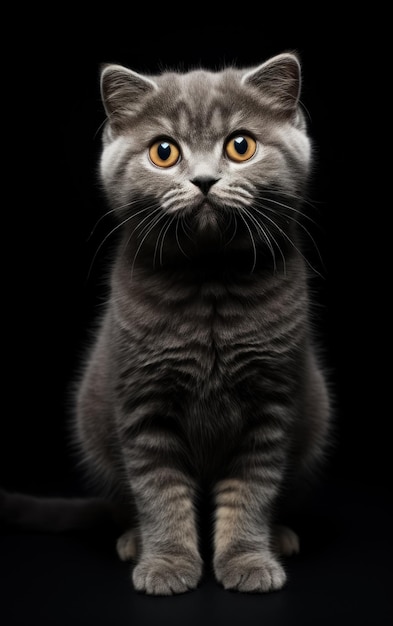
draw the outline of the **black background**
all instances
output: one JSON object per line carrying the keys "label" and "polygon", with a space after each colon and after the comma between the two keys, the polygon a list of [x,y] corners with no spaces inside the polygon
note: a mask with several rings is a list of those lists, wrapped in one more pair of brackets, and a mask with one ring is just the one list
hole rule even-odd
{"label": "black background", "polygon": [[314,251],[309,252],[324,277],[313,279],[317,312],[315,322],[324,346],[335,402],[336,446],[325,477],[334,484],[354,484],[378,494],[390,490],[391,478],[390,391],[387,373],[390,366],[388,296],[390,290],[389,243],[382,243],[387,228],[388,197],[384,197],[383,156],[374,140],[384,136],[382,107],[384,95],[374,70],[381,60],[369,36],[378,37],[378,31],[324,25],[323,14],[301,35],[295,26],[289,35],[281,31],[277,22],[264,24],[260,17],[244,22],[235,16],[224,23],[211,21],[207,14],[185,19],[179,24],[170,17],[148,24],[148,17],[127,20],[122,14],[103,16],[100,32],[88,21],[83,26],[59,13],[48,30],[41,27],[28,35],[20,32],[4,63],[3,94],[3,312],[3,407],[0,425],[0,486],[32,493],[73,493],[81,484],[68,443],[69,387],[89,336],[88,327],[99,311],[105,295],[103,281],[110,245],[99,246],[110,229],[110,221],[96,222],[106,210],[97,177],[101,125],[105,119],[99,92],[99,67],[102,62],[120,62],[138,71],[155,72],[162,67],[193,67],[201,64],[215,69],[227,61],[243,66],[260,63],[271,55],[287,50],[297,50],[303,65],[302,101],[309,114],[309,127],[315,149],[315,165],[310,194],[318,227],[311,230],[323,259],[323,267]]}

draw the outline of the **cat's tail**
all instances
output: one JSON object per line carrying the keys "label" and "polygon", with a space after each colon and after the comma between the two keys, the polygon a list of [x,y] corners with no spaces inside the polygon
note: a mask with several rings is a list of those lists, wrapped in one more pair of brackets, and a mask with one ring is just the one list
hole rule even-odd
{"label": "cat's tail", "polygon": [[118,529],[126,527],[126,511],[120,506],[102,498],[45,497],[19,493],[11,493],[0,488],[0,528],[56,533],[91,529],[103,527],[111,527]]}

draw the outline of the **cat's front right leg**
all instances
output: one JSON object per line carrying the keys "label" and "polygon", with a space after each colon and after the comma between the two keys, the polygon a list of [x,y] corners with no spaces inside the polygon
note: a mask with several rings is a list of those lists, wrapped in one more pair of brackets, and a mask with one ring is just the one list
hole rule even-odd
{"label": "cat's front right leg", "polygon": [[123,444],[123,453],[131,488],[138,514],[138,525],[139,551],[132,576],[133,583],[136,590],[154,595],[168,595],[182,593],[197,587],[202,574],[202,560],[199,554],[197,528],[194,505],[195,489],[193,482],[181,466],[182,445],[178,436],[173,430],[165,428],[165,420],[149,416],[142,425],[135,429]]}

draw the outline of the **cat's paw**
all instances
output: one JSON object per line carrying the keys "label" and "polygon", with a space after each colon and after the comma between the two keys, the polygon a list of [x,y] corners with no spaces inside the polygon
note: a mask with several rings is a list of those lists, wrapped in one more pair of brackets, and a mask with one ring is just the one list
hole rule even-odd
{"label": "cat's paw", "polygon": [[300,549],[299,544],[299,538],[297,534],[290,528],[286,526],[281,525],[277,525],[274,529],[273,540],[273,547],[276,552],[284,556],[290,556],[294,554],[298,554]]}
{"label": "cat's paw", "polygon": [[240,592],[257,593],[274,591],[282,588],[286,581],[286,575],[282,566],[270,554],[250,554],[247,553],[227,559],[220,559],[215,565],[215,574],[218,581],[228,590],[235,590]]}
{"label": "cat's paw", "polygon": [[162,555],[143,559],[136,565],[133,571],[132,578],[135,590],[152,595],[163,595],[163,596],[183,593],[196,588],[201,577],[202,571],[202,563],[200,559],[196,558],[186,558],[182,556]]}
{"label": "cat's paw", "polygon": [[130,529],[121,535],[118,539],[116,544],[116,548],[119,558],[123,561],[127,561],[136,559],[137,546],[136,537],[136,532],[134,529]]}

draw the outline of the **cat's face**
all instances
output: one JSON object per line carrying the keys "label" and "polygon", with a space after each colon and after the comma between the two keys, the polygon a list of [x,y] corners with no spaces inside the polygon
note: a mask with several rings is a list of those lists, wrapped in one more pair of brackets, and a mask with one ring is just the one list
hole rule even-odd
{"label": "cat's face", "polygon": [[138,213],[147,230],[149,224],[170,228],[182,218],[191,237],[209,230],[232,233],[227,225],[239,219],[257,236],[272,232],[281,205],[296,206],[307,178],[310,158],[310,144],[298,102],[300,87],[300,70],[297,58],[290,54],[282,54],[251,70],[227,68],[220,72],[197,70],[184,73],[169,72],[153,77],[142,76],[120,66],[110,65],[102,69],[102,97],[108,117],[100,170],[105,190],[114,208],[119,210],[126,225],[128,217]]}

